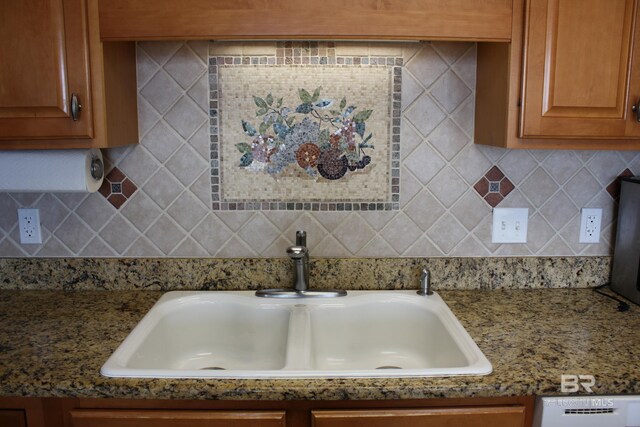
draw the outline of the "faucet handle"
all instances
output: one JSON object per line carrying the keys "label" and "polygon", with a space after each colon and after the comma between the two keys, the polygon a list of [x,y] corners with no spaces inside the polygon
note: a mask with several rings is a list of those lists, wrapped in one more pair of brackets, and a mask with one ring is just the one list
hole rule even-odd
{"label": "faucet handle", "polygon": [[306,238],[307,236],[306,231],[302,230],[298,230],[297,232],[296,230],[296,246],[306,247]]}

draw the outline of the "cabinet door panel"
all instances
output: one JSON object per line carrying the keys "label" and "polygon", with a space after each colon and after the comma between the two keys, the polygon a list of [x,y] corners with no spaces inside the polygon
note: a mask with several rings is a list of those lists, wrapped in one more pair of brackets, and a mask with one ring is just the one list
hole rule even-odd
{"label": "cabinet door panel", "polygon": [[25,415],[24,411],[18,410],[0,410],[0,426],[5,427],[26,427]]}
{"label": "cabinet door panel", "polygon": [[633,135],[626,135],[627,120],[632,119],[629,100],[630,76],[634,47],[633,39],[636,20],[637,0],[529,0],[527,38],[525,45],[525,65],[521,136],[528,137],[624,138]]}
{"label": "cabinet door panel", "polygon": [[521,406],[506,406],[502,407],[477,407],[459,408],[388,410],[328,411],[312,411],[313,427],[447,427],[454,426],[477,427],[523,427],[525,419],[525,408]]}
{"label": "cabinet door panel", "polygon": [[[92,133],[86,17],[86,8],[84,0],[23,0],[15,2],[0,1],[0,57],[4,59],[0,63],[0,139],[38,138],[91,137]],[[78,120],[71,120],[70,102],[72,93],[77,95],[83,108]]]}
{"label": "cabinet door panel", "polygon": [[148,410],[75,410],[70,412],[70,419],[71,427],[285,427],[285,416],[284,411],[212,411]]}

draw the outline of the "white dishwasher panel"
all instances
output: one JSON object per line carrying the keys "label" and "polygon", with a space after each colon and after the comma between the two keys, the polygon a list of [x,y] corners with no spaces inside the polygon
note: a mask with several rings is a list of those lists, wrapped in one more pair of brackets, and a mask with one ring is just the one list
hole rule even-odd
{"label": "white dishwasher panel", "polygon": [[640,427],[640,396],[582,396],[560,397],[541,397],[537,398],[533,427]]}

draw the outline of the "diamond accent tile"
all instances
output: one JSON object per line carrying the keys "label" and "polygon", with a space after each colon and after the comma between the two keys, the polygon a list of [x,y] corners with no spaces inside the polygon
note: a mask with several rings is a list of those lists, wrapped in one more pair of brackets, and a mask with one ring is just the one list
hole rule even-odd
{"label": "diamond accent tile", "polygon": [[491,207],[495,207],[503,201],[505,197],[513,191],[515,187],[511,182],[498,167],[494,165],[488,172],[476,182],[473,188]]}
{"label": "diamond accent tile", "polygon": [[435,83],[430,93],[445,109],[449,113],[453,112],[471,93],[471,91],[455,73],[449,71]]}
{"label": "diamond accent tile", "polygon": [[633,172],[627,168],[612,181],[606,188],[606,190],[609,194],[614,200],[618,200],[620,195],[621,183],[621,178],[634,176]]}
{"label": "diamond accent tile", "polygon": [[104,179],[102,184],[98,191],[101,194],[118,210],[137,190],[137,186],[118,168],[114,167]]}

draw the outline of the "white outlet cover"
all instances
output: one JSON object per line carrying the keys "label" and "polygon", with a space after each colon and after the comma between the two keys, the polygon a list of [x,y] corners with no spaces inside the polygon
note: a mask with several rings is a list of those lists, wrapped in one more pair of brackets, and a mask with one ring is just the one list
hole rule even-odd
{"label": "white outlet cover", "polygon": [[39,215],[39,209],[18,209],[18,218],[20,241],[21,244],[42,244],[41,227]]}
{"label": "white outlet cover", "polygon": [[581,213],[581,220],[579,238],[579,243],[599,243],[600,239],[601,230],[602,208],[582,208]]}
{"label": "white outlet cover", "polygon": [[527,243],[528,221],[528,208],[493,208],[493,214],[492,237],[492,243]]}

